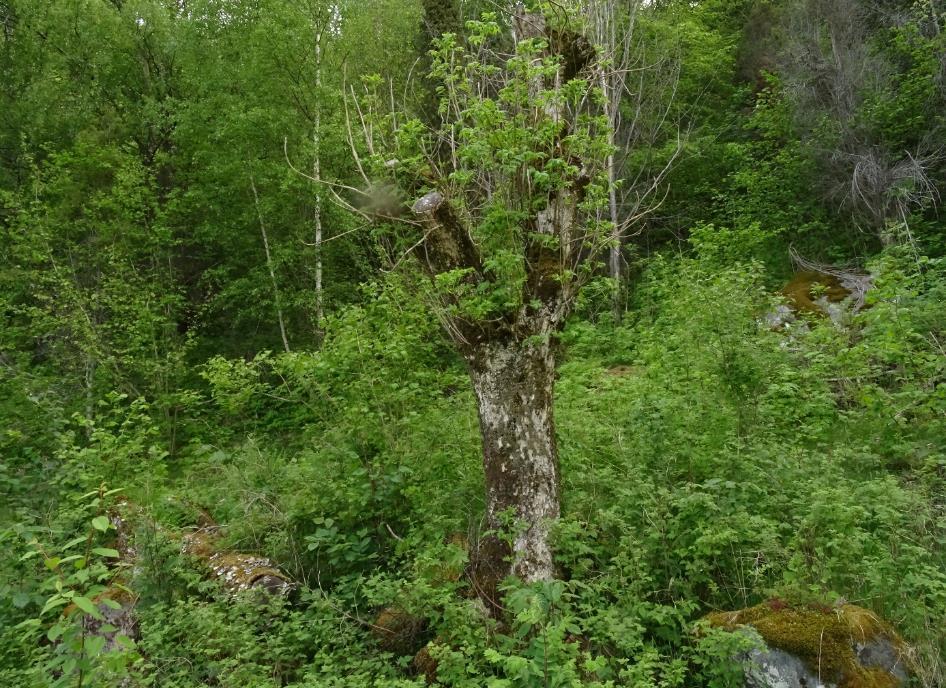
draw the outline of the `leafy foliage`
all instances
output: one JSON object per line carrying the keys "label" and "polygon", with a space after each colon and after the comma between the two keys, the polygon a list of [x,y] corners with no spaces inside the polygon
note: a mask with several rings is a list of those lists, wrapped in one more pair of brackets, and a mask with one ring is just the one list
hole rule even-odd
{"label": "leafy foliage", "polygon": [[[639,113],[629,95],[621,113],[658,135],[640,150],[610,150],[593,110],[596,83],[579,79],[556,92],[580,126],[558,146],[553,117],[527,118],[535,103],[555,95],[535,83],[555,69],[534,40],[504,61],[510,27],[490,3],[367,2],[8,2],[0,10],[0,515],[0,686],[320,687],[519,686],[738,687],[746,639],[703,624],[707,612],[749,607],[774,597],[819,604],[848,600],[884,616],[909,642],[915,684],[930,688],[946,682],[946,237],[938,195],[946,172],[933,144],[943,137],[944,14],[933,2],[838,3],[786,0],[660,1],[639,6],[634,25],[645,60],[634,88],[658,101]],[[503,581],[501,615],[485,614],[473,569],[485,529],[481,437],[467,372],[422,293],[454,294],[451,314],[486,322],[525,307],[523,244],[540,241],[522,220],[581,174],[580,161],[626,158],[620,169],[661,167],[681,149],[638,236],[625,238],[627,312],[615,323],[611,285],[590,259],[557,279],[588,283],[561,335],[555,406],[564,508],[554,530],[557,577],[537,584]],[[313,196],[360,204],[359,165],[419,194],[444,170],[429,168],[432,150],[457,162],[440,181],[460,203],[491,279],[472,289],[462,270],[439,274],[435,283],[400,260],[418,239],[325,203],[325,318],[315,324]],[[866,307],[840,325],[809,313],[773,330],[770,315],[788,304],[779,291],[793,270],[788,248],[825,262],[858,265],[873,276]],[[296,585],[284,598],[232,593],[182,546],[196,527],[217,529],[216,548],[268,556]],[[586,191],[583,260],[609,244],[605,181],[597,174]],[[885,210],[879,225],[851,194],[857,156],[892,174],[871,202]],[[838,65],[877,67],[877,74],[827,69],[832,21],[853,33]],[[432,139],[433,100],[444,102],[455,148]],[[351,129],[365,123],[398,157],[364,149]],[[849,109],[839,111],[830,90],[852,75]],[[112,510],[119,498],[129,504],[133,522],[119,534]],[[269,228],[275,291],[260,238],[258,210]],[[322,86],[315,89],[314,35],[323,33]],[[923,176],[892,175],[910,156],[921,162]],[[283,308],[292,350],[282,351],[276,308]],[[426,58],[436,99],[416,83]],[[128,629],[110,622],[117,606],[133,615]],[[310,172],[319,153],[321,186],[292,170]],[[505,88],[489,90],[499,69],[509,78]],[[426,57],[406,37],[422,35]]]}

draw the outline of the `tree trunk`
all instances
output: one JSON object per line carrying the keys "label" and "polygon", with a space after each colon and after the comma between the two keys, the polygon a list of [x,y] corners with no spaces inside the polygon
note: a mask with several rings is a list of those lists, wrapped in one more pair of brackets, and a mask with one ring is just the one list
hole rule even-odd
{"label": "tree trunk", "polygon": [[521,340],[489,341],[475,346],[470,357],[470,373],[478,404],[485,474],[488,528],[494,533],[481,545],[476,564],[480,594],[495,601],[495,584],[511,573],[529,583],[554,577],[553,557],[549,541],[550,527],[559,515],[559,478],[553,414],[554,354],[550,342],[532,344]]}
{"label": "tree trunk", "polygon": [[616,180],[614,155],[610,154],[607,158],[609,186],[609,209],[612,226],[612,244],[609,257],[610,275],[614,281],[612,300],[612,311],[615,322],[620,323],[623,315],[622,292],[623,294],[621,259],[623,240],[618,214],[616,190]]}
{"label": "tree trunk", "polygon": [[[318,185],[321,178],[321,101],[316,102],[315,119],[315,129],[313,137],[314,150],[313,177],[316,181],[314,218],[316,259],[315,263],[316,331],[321,334],[324,318],[323,275],[323,257],[322,245],[323,241],[321,189]],[[322,72],[322,39],[324,28],[317,31],[315,43],[316,68],[315,83],[317,95],[321,100]]]}
{"label": "tree trunk", "polygon": [[286,353],[290,353],[290,347],[288,341],[283,313],[280,300],[280,295],[272,261],[267,234],[258,196],[255,180],[251,177],[251,188],[253,193],[254,203],[257,211],[260,229],[263,241],[266,261],[272,284],[279,328],[284,348]]}
{"label": "tree trunk", "polygon": [[[621,278],[621,264],[622,236],[618,213],[615,161],[614,153],[610,153],[606,160],[608,179],[609,201],[609,218],[612,224],[612,245],[609,252],[609,269],[610,275],[614,282],[612,297],[612,311],[615,322],[620,322],[623,312],[621,300],[622,291]],[[616,110],[612,103],[612,93],[606,75],[602,69],[600,76],[600,86],[602,90],[604,105],[604,113],[609,122],[608,139],[609,146],[614,147],[614,131],[616,127]]]}

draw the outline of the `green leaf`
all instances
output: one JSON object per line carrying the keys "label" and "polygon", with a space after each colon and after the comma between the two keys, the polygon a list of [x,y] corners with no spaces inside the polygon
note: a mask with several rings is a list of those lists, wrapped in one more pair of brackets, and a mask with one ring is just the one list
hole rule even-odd
{"label": "green leaf", "polygon": [[13,627],[16,629],[30,629],[39,627],[41,625],[41,621],[35,618],[31,618],[25,620]]}
{"label": "green leaf", "polygon": [[18,592],[12,595],[12,603],[15,608],[20,609],[25,607],[29,604],[31,597],[26,593],[22,592]]}
{"label": "green leaf", "polygon": [[92,519],[92,526],[97,530],[104,532],[108,530],[110,524],[108,519],[106,515],[101,515]]}
{"label": "green leaf", "polygon": [[74,539],[65,544],[62,548],[64,550],[69,549],[73,547],[78,544],[85,542],[88,538],[86,536],[82,536]]}
{"label": "green leaf", "polygon": [[92,552],[100,556],[106,557],[117,558],[121,555],[119,553],[117,550],[109,548],[93,548]]}
{"label": "green leaf", "polygon": [[104,620],[103,616],[97,608],[88,598],[80,596],[75,596],[73,601],[79,609],[98,620]]}
{"label": "green leaf", "polygon": [[48,611],[56,607],[65,605],[68,601],[60,595],[54,595],[48,599],[43,608],[40,614],[41,615],[45,614]]}
{"label": "green leaf", "polygon": [[94,657],[101,653],[105,646],[106,642],[106,638],[100,635],[87,635],[85,641],[85,651],[88,657]]}
{"label": "green leaf", "polygon": [[61,636],[65,630],[65,627],[61,624],[55,624],[48,630],[46,636],[50,642],[55,642],[57,638]]}
{"label": "green leaf", "polygon": [[131,638],[125,635],[117,635],[115,638],[116,643],[122,647],[126,649],[133,649],[136,645],[135,641]]}

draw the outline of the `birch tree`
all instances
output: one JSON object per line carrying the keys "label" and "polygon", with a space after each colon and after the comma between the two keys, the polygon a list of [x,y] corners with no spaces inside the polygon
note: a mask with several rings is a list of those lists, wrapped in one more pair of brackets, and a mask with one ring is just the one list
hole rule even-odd
{"label": "birch tree", "polygon": [[[613,312],[615,320],[620,320],[623,313],[622,298],[624,277],[622,247],[644,218],[660,205],[655,199],[668,173],[682,150],[682,134],[677,126],[677,146],[665,164],[653,169],[629,164],[629,153],[634,150],[652,150],[673,123],[668,121],[675,97],[679,73],[679,61],[668,53],[649,55],[646,45],[638,38],[636,28],[638,15],[645,3],[641,0],[583,0],[583,13],[589,37],[599,53],[597,76],[602,96],[603,114],[608,120],[607,135],[611,151],[607,158],[608,192],[607,217],[611,224],[611,242],[608,261],[609,274],[614,281]],[[651,92],[644,84],[660,73],[661,88],[658,93]]]}

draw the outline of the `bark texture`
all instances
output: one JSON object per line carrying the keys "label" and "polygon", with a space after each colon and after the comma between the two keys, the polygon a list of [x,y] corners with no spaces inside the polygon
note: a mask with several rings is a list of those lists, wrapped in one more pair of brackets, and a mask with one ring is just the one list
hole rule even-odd
{"label": "bark texture", "polygon": [[510,567],[503,559],[511,554],[512,561],[511,572],[527,582],[553,578],[554,566],[549,539],[549,528],[559,515],[559,472],[553,413],[554,357],[550,343],[529,344],[513,341],[487,343],[476,348],[471,358],[470,372],[477,400],[481,431],[487,502],[487,522],[491,531],[503,530],[511,534],[511,544],[491,542],[481,557],[487,588]]}

